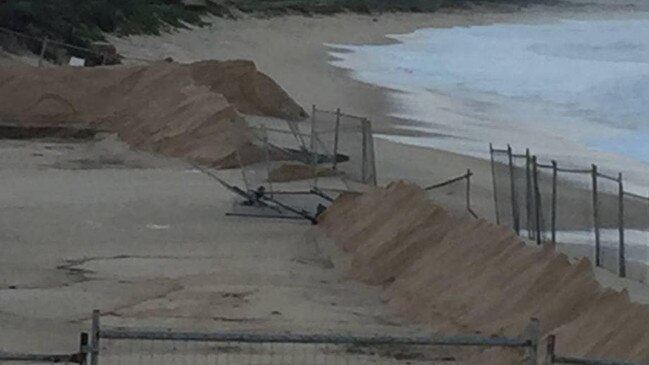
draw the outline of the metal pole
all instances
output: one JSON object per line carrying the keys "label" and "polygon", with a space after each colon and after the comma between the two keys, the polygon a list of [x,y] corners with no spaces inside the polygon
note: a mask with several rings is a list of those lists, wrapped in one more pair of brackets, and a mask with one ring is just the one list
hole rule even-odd
{"label": "metal pole", "polygon": [[531,318],[529,323],[526,328],[524,333],[524,337],[527,341],[528,345],[525,350],[524,363],[526,365],[538,365],[538,350],[540,335],[541,337],[539,320],[536,318]]}
{"label": "metal pole", "polygon": [[90,334],[91,338],[90,361],[90,365],[98,365],[99,348],[100,340],[99,332],[100,330],[100,310],[93,310],[92,317],[91,328],[91,332]]}
{"label": "metal pole", "polygon": [[500,224],[499,210],[498,207],[497,189],[496,174],[495,169],[494,152],[492,143],[490,143],[489,146],[490,151],[491,169],[492,178],[493,192],[494,204],[495,212],[496,224]]}
{"label": "metal pole", "polygon": [[598,192],[597,171],[597,167],[594,163],[592,166],[592,175],[593,213],[593,221],[595,236],[595,264],[597,267],[601,267],[600,250],[600,240],[599,223],[598,200]]}
{"label": "metal pole", "polygon": [[534,203],[534,190],[532,184],[531,158],[529,149],[526,149],[526,203],[527,223],[526,227],[528,231],[528,238],[533,239],[535,231],[531,229],[533,224],[533,220],[532,213],[533,215],[532,207]]}
{"label": "metal pole", "polygon": [[316,105],[314,104],[312,105],[311,122],[311,135],[310,148],[313,179],[313,186],[317,186],[317,172],[318,154],[316,150],[316,142],[317,138],[316,125]]}
{"label": "metal pole", "polygon": [[532,160],[533,188],[534,190],[534,201],[535,223],[536,241],[539,246],[542,242],[541,231],[541,198],[539,186],[538,181],[538,170],[537,157],[533,155]]}
{"label": "metal pole", "polygon": [[468,212],[471,212],[471,206],[470,201],[471,201],[470,197],[471,193],[471,177],[472,173],[470,169],[467,169],[466,180],[466,208]]}
{"label": "metal pole", "polygon": [[512,149],[509,144],[507,147],[510,173],[510,190],[511,196],[512,212],[513,228],[517,235],[521,234],[520,233],[520,228],[518,206],[516,197],[515,180],[515,171],[513,163],[513,158]]}
{"label": "metal pole", "polygon": [[266,174],[270,192],[270,197],[273,198],[273,188],[271,176],[271,169],[272,171],[271,165],[270,152],[269,147],[268,136],[266,128],[263,124],[261,127],[262,139],[265,152],[266,166]]}
{"label": "metal pole", "polygon": [[45,55],[49,40],[47,37],[45,37],[42,42],[41,51],[40,51],[38,63],[38,67],[42,67],[43,61]]}
{"label": "metal pole", "polygon": [[333,156],[333,170],[336,171],[337,167],[337,162],[338,150],[339,140],[340,118],[341,114],[340,109],[339,107],[336,111],[336,117],[334,137]]}
{"label": "metal pole", "polygon": [[618,174],[619,191],[619,214],[618,218],[619,224],[619,262],[618,266],[619,270],[619,276],[625,279],[626,275],[626,270],[625,247],[625,231],[624,208],[624,192],[622,172]]}
{"label": "metal pole", "polygon": [[558,172],[558,168],[556,160],[552,160],[553,171],[552,184],[552,197],[551,218],[552,242],[556,245],[556,231],[557,209],[557,192]]}
{"label": "metal pole", "polygon": [[88,358],[87,359],[88,353],[88,334],[84,332],[80,334],[79,359],[79,365],[83,365],[87,364]]}
{"label": "metal pole", "polygon": [[363,119],[362,124],[362,177],[362,181],[364,184],[368,183],[367,174],[367,162],[368,164],[367,157],[367,129],[368,131],[367,125],[368,121],[365,119]]}
{"label": "metal pole", "polygon": [[555,349],[556,339],[555,335],[551,335],[547,337],[546,350],[546,360],[543,365],[551,365],[554,363],[555,359]]}

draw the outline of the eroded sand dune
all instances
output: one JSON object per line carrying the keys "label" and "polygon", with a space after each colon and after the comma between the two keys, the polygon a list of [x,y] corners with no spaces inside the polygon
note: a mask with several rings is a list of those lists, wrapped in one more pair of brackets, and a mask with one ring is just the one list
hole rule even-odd
{"label": "eroded sand dune", "polygon": [[191,159],[219,167],[232,166],[235,160],[234,153],[240,144],[250,143],[245,135],[246,124],[239,113],[256,114],[295,120],[305,117],[305,112],[274,81],[257,70],[254,64],[248,61],[207,61],[186,65],[159,63],[146,66],[83,68],[62,67],[45,69],[26,67],[0,68],[0,123],[26,126],[71,125],[77,124],[117,133],[125,141],[138,149]]}
{"label": "eroded sand dune", "polygon": [[[412,319],[430,324],[434,329],[450,333],[474,333],[515,335],[520,333],[530,317],[539,317],[543,334],[556,334],[558,338],[557,351],[562,354],[646,361],[649,357],[649,334],[646,330],[649,319],[649,307],[629,302],[627,293],[602,288],[596,281],[587,259],[574,264],[550,246],[540,249],[526,245],[507,228],[493,225],[481,220],[454,217],[427,199],[421,189],[411,184],[397,183],[362,195],[343,195],[327,210],[322,219],[322,226],[340,247],[352,255],[350,271],[353,277],[370,283],[384,286],[385,299],[396,310]],[[511,354],[496,355],[496,351],[488,351],[486,362],[507,363]]]}

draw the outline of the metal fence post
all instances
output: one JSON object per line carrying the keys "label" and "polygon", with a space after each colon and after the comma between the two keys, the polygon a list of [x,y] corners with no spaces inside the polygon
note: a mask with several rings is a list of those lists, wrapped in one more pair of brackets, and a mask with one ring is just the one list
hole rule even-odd
{"label": "metal fence post", "polygon": [[513,228],[517,235],[521,234],[520,233],[520,227],[518,206],[516,194],[515,181],[515,171],[513,163],[513,156],[512,149],[509,144],[507,147],[509,165],[510,173],[510,184],[511,198],[512,212]]}
{"label": "metal fence post", "polygon": [[91,337],[90,360],[90,365],[98,365],[99,361],[98,362],[99,351],[100,337],[99,333],[100,329],[100,310],[93,310],[92,317],[91,327],[91,331],[90,335]]}
{"label": "metal fence post", "polygon": [[626,275],[626,270],[625,247],[625,231],[624,208],[624,192],[622,172],[618,174],[619,193],[619,210],[618,214],[619,236],[619,264],[618,262],[619,276],[625,279]]}
{"label": "metal fence post", "polygon": [[45,37],[42,42],[40,54],[39,53],[38,67],[42,67],[45,55],[49,41],[48,37]]}
{"label": "metal fence post", "polygon": [[558,168],[556,160],[552,160],[553,171],[552,184],[552,190],[551,225],[552,243],[556,244],[556,230],[557,208],[557,190],[558,172]]}
{"label": "metal fence post", "polygon": [[88,333],[84,332],[80,334],[79,357],[79,364],[82,365],[86,365],[88,361]]}
{"label": "metal fence post", "polygon": [[466,208],[468,212],[471,212],[471,201],[470,197],[471,193],[471,177],[472,173],[470,169],[467,169],[466,178]]}
{"label": "metal fence post", "polygon": [[600,241],[599,220],[598,197],[598,171],[597,167],[594,163],[592,166],[592,174],[593,214],[593,221],[595,237],[595,265],[600,268],[601,265],[600,250]]}
{"label": "metal fence post", "polygon": [[541,198],[539,186],[538,181],[538,170],[537,157],[533,155],[532,160],[532,174],[533,180],[534,198],[533,200],[534,204],[535,224],[536,240],[537,244],[542,244],[541,227]]}
{"label": "metal fence post", "polygon": [[529,323],[525,329],[524,333],[524,337],[528,344],[525,350],[524,361],[524,365],[537,365],[538,357],[538,349],[540,337],[541,336],[540,329],[540,324],[538,318],[531,318]]}
{"label": "metal fence post", "polygon": [[491,171],[492,177],[493,193],[495,213],[496,224],[500,224],[499,210],[498,206],[497,187],[494,156],[494,151],[492,143],[489,144],[490,153]]}
{"label": "metal fence post", "polygon": [[362,141],[362,182],[366,185],[369,181],[368,176],[368,155],[367,146],[369,138],[368,137],[369,128],[368,126],[369,122],[367,119],[363,119],[361,123]]}
{"label": "metal fence post", "polygon": [[272,171],[270,151],[270,147],[268,139],[268,133],[265,125],[262,125],[260,130],[262,134],[262,140],[265,152],[266,173],[269,189],[270,197],[273,198],[273,186],[271,176]]}
{"label": "metal fence post", "polygon": [[554,363],[556,350],[555,348],[556,344],[556,339],[555,335],[550,335],[547,337],[546,350],[546,354],[545,358],[544,365],[551,365]]}
{"label": "metal fence post", "polygon": [[[335,171],[337,168],[337,158],[338,154],[339,136],[340,118],[341,114],[340,109],[339,107],[336,111],[336,118],[334,136],[333,157],[333,164],[332,169]],[[363,166],[364,168],[364,164],[363,162]]]}
{"label": "metal fence post", "polygon": [[531,158],[529,148],[527,148],[525,153],[526,163],[526,206],[527,222],[528,238],[530,239],[534,238],[534,232],[531,228],[533,224],[533,219],[532,215],[533,213],[532,209],[533,205],[533,194],[532,196],[534,190],[532,184],[532,179],[533,173],[531,167]]}

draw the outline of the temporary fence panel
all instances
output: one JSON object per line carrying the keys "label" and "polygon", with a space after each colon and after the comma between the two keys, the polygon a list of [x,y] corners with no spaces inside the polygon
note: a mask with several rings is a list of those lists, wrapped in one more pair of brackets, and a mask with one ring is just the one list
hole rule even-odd
{"label": "temporary fence panel", "polygon": [[87,333],[81,333],[78,352],[65,354],[47,354],[25,353],[15,353],[0,351],[0,364],[15,365],[31,365],[60,364],[77,364],[84,365],[87,363],[89,356],[89,338]]}
{"label": "temporary fence panel", "polygon": [[560,364],[592,365],[649,365],[647,362],[639,362],[610,359],[601,359],[584,357],[560,355],[556,354],[556,335],[550,335],[546,340],[546,347],[545,360],[543,363],[547,365]]}
{"label": "temporary fence panel", "polygon": [[533,177],[534,195],[534,226],[537,232],[535,235],[538,243],[547,242],[556,242],[556,230],[557,184],[557,180],[558,174],[556,170],[556,162],[553,161],[549,164],[536,161],[536,173]]}
{"label": "temporary fence panel", "polygon": [[624,260],[620,261],[620,257],[624,257],[623,239],[620,235],[622,226],[620,216],[621,211],[620,188],[621,181],[619,177],[609,176],[598,172],[596,176],[597,180],[596,186],[597,190],[596,194],[597,210],[595,216],[597,220],[595,228],[598,230],[599,244],[599,253],[596,252],[596,259],[595,263],[599,266],[615,273],[625,276]]}
{"label": "temporary fence panel", "polygon": [[494,199],[496,218],[497,223],[514,228],[514,215],[512,201],[512,194],[510,174],[509,157],[508,150],[491,149],[492,163],[492,174],[494,189]]}
{"label": "temporary fence panel", "polygon": [[558,243],[562,244],[569,254],[576,256],[588,257],[595,263],[595,240],[594,219],[593,184],[592,173],[590,169],[586,170],[567,169],[560,166],[558,168],[558,177],[556,202],[556,238]]}
{"label": "temporary fence panel", "polygon": [[460,353],[457,347],[498,347],[520,349],[525,364],[536,364],[538,345],[538,321],[532,321],[523,335],[516,337],[478,336],[393,336],[367,335],[270,333],[254,332],[219,332],[203,333],[148,329],[144,330],[121,328],[99,328],[98,321],[95,316],[96,330],[92,348],[91,365],[120,364],[233,364],[241,365],[258,364],[368,364],[428,364],[438,361],[456,360],[455,355]]}
{"label": "temporary fence panel", "polygon": [[267,130],[263,127],[258,128],[252,128],[248,129],[250,143],[241,144],[237,150],[237,154],[242,172],[245,187],[248,192],[264,192],[272,194],[272,184],[269,179],[270,169],[270,151]]}
{"label": "temporary fence panel", "polygon": [[648,268],[649,262],[649,197],[628,192],[624,192],[623,205],[624,237],[626,262],[626,277],[649,284],[649,272]]}
{"label": "temporary fence panel", "polygon": [[311,150],[313,155],[312,160],[314,172],[314,185],[318,187],[318,177],[324,175],[338,175],[351,184],[376,185],[376,171],[372,130],[370,122],[362,118],[341,113],[339,109],[335,112],[320,110],[314,107],[312,112]]}

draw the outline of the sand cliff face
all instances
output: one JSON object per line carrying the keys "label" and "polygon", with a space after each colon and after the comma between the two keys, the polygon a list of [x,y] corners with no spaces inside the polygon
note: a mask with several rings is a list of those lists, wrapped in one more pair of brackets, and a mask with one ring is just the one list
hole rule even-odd
{"label": "sand cliff face", "polygon": [[207,61],[188,65],[161,63],[145,66],[121,67],[79,68],[64,67],[43,69],[27,67],[0,68],[0,123],[30,126],[81,125],[118,133],[121,138],[134,147],[171,156],[187,158],[219,167],[234,165],[234,154],[239,145],[249,143],[245,132],[246,124],[238,112],[271,116],[294,120],[304,117],[305,113],[276,83],[256,69],[253,63],[248,61]]}
{"label": "sand cliff face", "polygon": [[[351,276],[366,282],[384,286],[385,299],[394,309],[415,320],[430,324],[434,329],[447,333],[520,334],[530,317],[539,317],[543,334],[556,334],[558,338],[557,350],[559,354],[643,361],[649,360],[649,307],[629,302],[627,294],[602,288],[595,280],[589,262],[585,260],[575,264],[549,246],[542,249],[527,246],[506,227],[492,225],[482,220],[454,217],[427,199],[420,188],[406,183],[395,183],[388,187],[360,195],[341,196],[323,215],[321,225],[341,248],[352,255]],[[487,362],[503,363],[510,357],[494,355],[494,351],[487,351]]]}

